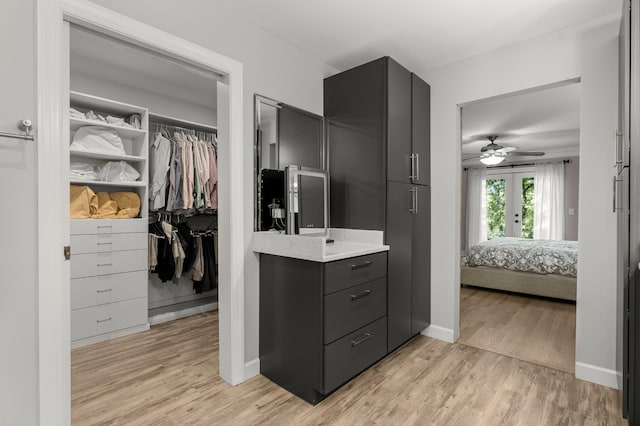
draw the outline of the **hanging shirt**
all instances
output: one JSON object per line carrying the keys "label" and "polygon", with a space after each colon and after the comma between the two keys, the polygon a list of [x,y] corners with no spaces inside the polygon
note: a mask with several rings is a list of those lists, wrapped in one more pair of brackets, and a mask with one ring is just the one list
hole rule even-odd
{"label": "hanging shirt", "polygon": [[218,175],[217,164],[217,160],[214,148],[211,144],[206,144],[209,151],[209,157],[210,175],[209,182],[211,194],[210,192],[211,209],[218,209],[217,187]]}
{"label": "hanging shirt", "polygon": [[167,174],[170,168],[171,152],[171,142],[158,132],[154,141],[151,146],[150,153],[150,175],[149,190],[150,210],[157,210],[166,207],[166,191],[168,178]]}

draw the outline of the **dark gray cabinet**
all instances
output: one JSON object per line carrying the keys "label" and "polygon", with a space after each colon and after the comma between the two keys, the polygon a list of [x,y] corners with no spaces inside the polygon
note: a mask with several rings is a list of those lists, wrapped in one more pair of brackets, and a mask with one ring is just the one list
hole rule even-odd
{"label": "dark gray cabinet", "polygon": [[388,271],[388,352],[392,351],[428,326],[430,321],[430,117],[430,85],[390,58],[384,57],[325,79],[324,86],[324,112],[327,134],[328,166],[331,182],[330,218],[332,227],[384,230],[386,244],[390,245]]}
{"label": "dark gray cabinet", "polygon": [[322,263],[265,254],[260,255],[260,367],[262,375],[309,402],[315,403],[386,355],[387,349],[387,253],[383,252],[326,263]]}

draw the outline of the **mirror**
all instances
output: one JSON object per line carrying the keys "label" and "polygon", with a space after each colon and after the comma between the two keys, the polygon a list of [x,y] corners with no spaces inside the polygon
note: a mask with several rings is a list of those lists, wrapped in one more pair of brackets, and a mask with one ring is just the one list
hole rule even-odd
{"label": "mirror", "polygon": [[286,169],[287,191],[287,234],[293,234],[323,236],[327,235],[328,229],[328,173],[320,169],[301,168],[290,164]]}
{"label": "mirror", "polygon": [[321,171],[325,169],[324,134],[323,117],[263,96],[254,94],[254,123],[255,129],[254,150],[255,160],[254,167],[255,191],[254,214],[255,220],[254,227],[257,231],[274,230],[283,231],[286,227],[286,221],[277,210],[285,209],[286,185],[285,169],[289,164]]}

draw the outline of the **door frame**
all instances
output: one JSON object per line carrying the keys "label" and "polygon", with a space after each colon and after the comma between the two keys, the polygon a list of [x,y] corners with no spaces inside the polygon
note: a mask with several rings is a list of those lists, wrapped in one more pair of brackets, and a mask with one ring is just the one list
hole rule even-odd
{"label": "door frame", "polygon": [[38,260],[37,308],[38,316],[38,399],[40,424],[65,425],[70,423],[70,316],[69,263],[64,260],[62,247],[69,244],[68,195],[68,180],[64,164],[68,164],[68,147],[63,143],[65,134],[64,111],[68,106],[68,96],[64,88],[68,86],[69,70],[67,59],[69,54],[69,40],[64,30],[66,21],[147,49],[168,57],[220,74],[227,85],[217,84],[228,97],[228,102],[222,102],[218,117],[221,142],[219,153],[219,195],[221,206],[219,213],[220,278],[219,289],[220,376],[232,385],[245,381],[244,266],[244,230],[240,212],[244,211],[243,192],[243,67],[241,63],[85,0],[36,0],[37,120],[37,144]]}

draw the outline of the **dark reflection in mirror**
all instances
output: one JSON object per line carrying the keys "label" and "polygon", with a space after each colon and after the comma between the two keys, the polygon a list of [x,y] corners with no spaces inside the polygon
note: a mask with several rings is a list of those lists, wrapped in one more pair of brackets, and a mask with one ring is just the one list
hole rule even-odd
{"label": "dark reflection in mirror", "polygon": [[324,154],[323,117],[257,94],[254,97],[255,141],[254,147],[255,161],[254,169],[255,189],[255,221],[254,226],[256,230],[282,230],[282,222],[286,224],[286,218],[278,217],[282,212],[286,212],[286,186],[284,170],[289,165],[294,165],[321,170],[325,169]]}

